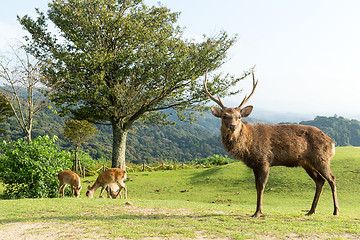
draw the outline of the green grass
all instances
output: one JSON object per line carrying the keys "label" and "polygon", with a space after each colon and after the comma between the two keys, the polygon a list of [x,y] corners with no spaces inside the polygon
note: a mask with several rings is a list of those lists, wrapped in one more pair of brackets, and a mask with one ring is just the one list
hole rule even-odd
{"label": "green grass", "polygon": [[[345,147],[336,149],[337,153],[332,162],[332,170],[336,177],[341,216],[332,216],[333,208],[330,186],[326,183],[315,216],[305,216],[306,211],[310,208],[315,190],[315,185],[302,168],[291,168],[277,167],[271,168],[269,180],[265,191],[263,209],[265,215],[258,219],[249,218],[256,208],[256,194],[253,173],[240,162],[210,169],[188,169],[172,171],[129,173],[129,179],[126,183],[128,187],[128,199],[135,205],[126,207],[125,200],[105,199],[86,199],[85,194],[86,188],[96,177],[84,178],[80,200],[68,197],[63,199],[36,199],[0,200],[0,235],[9,234],[10,229],[21,226],[27,226],[27,230],[14,232],[15,236],[21,238],[32,236],[45,239],[51,236],[57,239],[114,239],[118,238],[131,239],[157,238],[190,239],[202,238],[257,239],[271,238],[282,239],[304,238],[313,239],[339,239],[360,238],[359,226],[360,222],[360,182],[358,176],[360,172],[360,148]],[[98,196],[99,191],[93,195]]]}

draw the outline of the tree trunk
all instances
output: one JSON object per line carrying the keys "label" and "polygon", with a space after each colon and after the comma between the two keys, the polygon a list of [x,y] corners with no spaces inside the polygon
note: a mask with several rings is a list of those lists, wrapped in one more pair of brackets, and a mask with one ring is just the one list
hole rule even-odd
{"label": "tree trunk", "polygon": [[75,153],[75,172],[78,173],[79,169],[79,165],[78,154],[79,146],[76,146]]}
{"label": "tree trunk", "polygon": [[112,162],[112,167],[115,168],[120,168],[124,170],[126,170],[125,159],[126,147],[126,143],[127,135],[128,131],[126,129],[125,131],[121,128],[120,124],[112,122],[113,134],[113,141]]}

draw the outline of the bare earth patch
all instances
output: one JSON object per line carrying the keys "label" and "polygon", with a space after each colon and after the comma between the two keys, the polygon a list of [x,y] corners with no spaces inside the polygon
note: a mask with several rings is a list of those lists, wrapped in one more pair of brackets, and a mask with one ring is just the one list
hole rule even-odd
{"label": "bare earth patch", "polygon": [[[106,237],[98,235],[94,237],[93,233],[92,236],[85,236],[88,234],[79,232],[79,229],[74,226],[75,225],[70,224],[54,226],[57,223],[29,223],[20,222],[16,223],[11,223],[7,224],[0,229],[0,240],[44,240],[73,239],[80,239],[95,240],[110,239]],[[174,240],[181,239],[181,237],[173,237],[167,238],[158,237],[144,238],[144,240],[165,240],[163,239]],[[206,240],[210,239],[202,236],[200,231],[194,239],[201,240]],[[125,240],[126,238],[117,237],[116,240]],[[216,240],[219,238],[211,238],[211,240]]]}
{"label": "bare earth patch", "polygon": [[62,239],[67,238],[67,234],[63,230],[59,228],[53,227],[51,223],[32,223],[19,222],[15,223],[11,223],[7,224],[0,229],[0,239],[3,240],[24,239],[28,240],[39,239],[46,239],[50,240],[57,239]]}

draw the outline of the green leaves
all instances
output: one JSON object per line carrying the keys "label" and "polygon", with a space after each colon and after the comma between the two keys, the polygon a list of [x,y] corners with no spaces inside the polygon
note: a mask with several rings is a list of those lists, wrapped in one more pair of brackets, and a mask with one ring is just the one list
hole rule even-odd
{"label": "green leaves", "polygon": [[[4,121],[6,117],[10,117],[10,116],[14,115],[11,107],[9,103],[6,98],[2,95],[0,95],[0,123]],[[0,132],[2,132],[5,130],[1,129],[0,128]]]}
{"label": "green leaves", "polygon": [[47,136],[39,137],[30,142],[21,139],[11,142],[1,142],[0,147],[4,154],[5,155],[1,155],[0,164],[0,169],[3,169],[0,173],[0,180],[5,184],[6,188],[2,197],[5,198],[30,198],[53,197],[57,196],[57,186],[58,188],[57,174],[63,170],[68,169],[71,163],[70,160],[70,154],[67,152],[58,150],[54,144],[57,138],[57,137],[51,138]]}
{"label": "green leaves", "polygon": [[[46,76],[45,84],[53,88],[51,99],[61,107],[64,114],[72,113],[76,118],[101,121],[113,119],[118,122],[123,122],[124,126],[131,126],[133,122],[141,119],[146,121],[146,116],[154,116],[146,113],[171,108],[182,110],[186,109],[201,110],[207,99],[202,90],[202,82],[197,79],[204,74],[207,69],[214,70],[220,67],[226,58],[226,53],[236,40],[236,36],[230,39],[224,31],[211,38],[204,36],[204,42],[198,42],[182,39],[182,29],[175,25],[179,15],[162,6],[156,7],[148,7],[139,0],[118,1],[114,0],[95,0],[90,2],[83,0],[55,0],[50,3],[46,18],[42,12],[36,21],[25,16],[19,20],[24,27],[33,37],[29,42],[29,47],[33,52],[43,56],[47,56],[47,64],[44,69]],[[217,91],[225,92],[229,86],[224,84],[220,87],[220,83],[229,83],[226,78],[217,78],[214,85]],[[59,35],[51,35],[46,28],[46,21],[51,21],[59,32]],[[168,121],[163,118],[159,118],[159,122]]]}
{"label": "green leaves", "polygon": [[92,124],[85,120],[65,120],[65,127],[63,133],[64,136],[74,143],[74,144],[77,148],[87,139],[88,139],[94,135],[98,130],[94,126],[93,128]]}

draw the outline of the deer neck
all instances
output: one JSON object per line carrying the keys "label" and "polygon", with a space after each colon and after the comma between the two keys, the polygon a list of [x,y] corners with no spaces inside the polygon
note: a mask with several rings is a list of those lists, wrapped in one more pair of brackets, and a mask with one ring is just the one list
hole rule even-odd
{"label": "deer neck", "polygon": [[252,142],[251,140],[252,138],[252,133],[249,124],[246,122],[241,122],[241,128],[238,129],[233,132],[229,131],[222,126],[221,128],[221,132],[222,142],[225,149],[227,151],[231,154],[231,156],[237,159],[242,158],[243,158],[249,153],[249,149]]}
{"label": "deer neck", "polygon": [[101,186],[95,182],[89,190],[90,190],[94,192]]}

